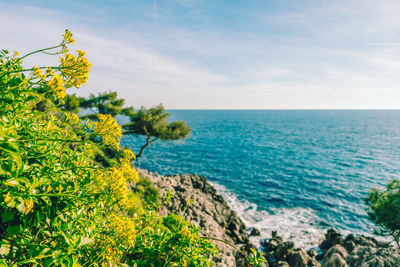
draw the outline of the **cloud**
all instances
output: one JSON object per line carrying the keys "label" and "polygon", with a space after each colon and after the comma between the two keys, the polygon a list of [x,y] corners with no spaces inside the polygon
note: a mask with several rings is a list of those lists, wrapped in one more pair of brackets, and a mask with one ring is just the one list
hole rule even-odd
{"label": "cloud", "polygon": [[[151,47],[138,45],[134,43],[126,44],[126,40],[112,40],[114,36],[106,32],[102,35],[94,35],[88,30],[73,30],[74,28],[79,29],[79,25],[70,25],[75,35],[79,47],[86,51],[93,66],[88,84],[79,91],[84,95],[89,95],[88,87],[91,93],[109,90],[117,90],[127,101],[131,105],[137,106],[144,105],[148,106],[157,104],[168,98],[184,94],[193,94],[213,84],[223,83],[227,80],[224,76],[172,57],[161,53]],[[32,7],[21,8],[16,6],[0,4],[3,8],[0,12],[0,23],[4,29],[2,33],[7,41],[6,46],[12,48],[17,42],[16,49],[27,53],[27,41],[32,40],[29,46],[40,48],[53,45],[55,40],[59,39],[64,30],[67,21],[72,20],[69,16],[58,12]],[[54,62],[46,59],[47,57],[41,56],[40,61],[49,64]],[[19,25],[28,25],[23,28]],[[27,60],[26,64],[31,63]]]}
{"label": "cloud", "polygon": [[[253,15],[250,25],[248,21],[235,21],[235,27],[222,27],[221,20],[235,20],[242,16],[229,17],[232,7],[223,13],[225,17],[220,17],[222,5],[198,12],[199,6],[204,5],[203,1],[181,1],[176,5],[167,5],[161,1],[155,1],[139,10],[144,10],[142,17],[125,18],[118,23],[113,16],[101,19],[96,16],[89,16],[83,21],[80,14],[35,7],[0,3],[0,29],[2,37],[2,46],[27,52],[28,48],[41,48],[55,42],[65,28],[70,28],[75,33],[79,49],[86,50],[93,65],[88,84],[78,92],[83,95],[108,90],[117,90],[130,106],[150,106],[162,102],[169,108],[400,108],[400,79],[398,75],[400,69],[400,22],[396,12],[400,6],[400,2],[384,0],[382,5],[370,0],[364,1],[339,1],[327,2],[313,1],[299,1],[288,4],[291,8],[282,8],[273,13],[267,13],[262,4],[258,10],[240,9]],[[42,62],[48,62],[48,57],[39,57]],[[37,62],[37,58],[25,64]]]}

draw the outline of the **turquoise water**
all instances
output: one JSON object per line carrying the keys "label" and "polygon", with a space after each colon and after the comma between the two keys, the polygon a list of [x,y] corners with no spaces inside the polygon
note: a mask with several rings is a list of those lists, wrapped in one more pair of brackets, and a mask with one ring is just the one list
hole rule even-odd
{"label": "turquoise water", "polygon": [[[376,186],[383,186],[388,180],[400,176],[400,111],[213,111],[171,110],[171,120],[185,120],[193,129],[192,136],[185,141],[171,142],[156,142],[147,149],[140,163],[140,167],[163,174],[194,173],[207,177],[228,200],[248,225],[260,228],[265,238],[274,228],[287,237],[300,242],[301,237],[307,236],[309,245],[318,242],[326,228],[333,227],[345,233],[349,231],[356,233],[373,234],[373,224],[368,221],[364,200],[369,189]],[[123,136],[123,144],[137,152],[144,140],[135,136]]]}

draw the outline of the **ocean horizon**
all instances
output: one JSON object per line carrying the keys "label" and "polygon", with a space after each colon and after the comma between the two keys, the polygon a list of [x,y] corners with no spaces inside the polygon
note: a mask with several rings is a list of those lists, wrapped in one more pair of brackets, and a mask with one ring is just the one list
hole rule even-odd
{"label": "ocean horizon", "polygon": [[[370,189],[379,186],[384,186],[391,178],[396,178],[399,172],[400,148],[399,142],[400,136],[400,110],[176,110],[169,110],[171,121],[184,120],[193,128],[191,137],[183,141],[170,142],[158,141],[146,149],[138,167],[165,175],[189,173],[206,177],[239,215],[248,227],[255,227],[261,230],[261,236],[257,239],[270,237],[271,231],[275,230],[286,239],[294,241],[297,246],[314,247],[321,241],[327,229],[334,228],[345,234],[374,235],[375,225],[369,221],[366,210],[365,199]],[[132,135],[124,135],[121,144],[137,152],[144,142],[144,138]],[[126,118],[120,117],[119,122],[125,122]]]}

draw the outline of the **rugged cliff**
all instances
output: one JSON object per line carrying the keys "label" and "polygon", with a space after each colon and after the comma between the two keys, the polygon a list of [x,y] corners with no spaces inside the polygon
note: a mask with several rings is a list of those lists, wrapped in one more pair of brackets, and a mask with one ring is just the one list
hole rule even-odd
{"label": "rugged cliff", "polygon": [[[240,247],[245,246],[249,247],[249,240],[246,226],[244,224],[236,214],[227,204],[223,198],[217,194],[215,189],[207,182],[206,178],[195,175],[182,175],[164,176],[144,170],[140,170],[138,175],[147,177],[152,181],[154,186],[160,190],[161,195],[170,190],[175,197],[171,201],[162,212],[173,212],[184,217],[189,221],[201,227],[203,236],[211,237],[227,241]],[[220,249],[221,259],[215,259],[217,266],[236,266],[235,251],[232,247],[220,241],[215,241],[216,246]],[[187,206],[187,202],[193,198],[193,204]]]}
{"label": "rugged cliff", "polygon": [[[140,176],[149,178],[162,195],[169,190],[175,196],[169,204],[164,208],[163,213],[173,212],[184,217],[189,221],[201,227],[203,236],[224,240],[248,251],[254,245],[249,243],[248,229],[237,215],[227,204],[223,197],[217,194],[216,190],[208,183],[206,178],[195,175],[178,175],[164,176],[144,170],[139,170]],[[261,244],[255,244],[261,247],[264,252],[270,266],[290,266],[301,267],[312,266],[335,267],[357,266],[396,267],[400,266],[400,254],[398,249],[389,243],[381,242],[371,237],[349,235],[345,237],[332,229],[327,231],[325,238],[317,249],[306,250],[302,248],[296,248],[293,242],[283,240],[277,233],[273,233],[271,239],[261,240]],[[216,246],[220,249],[221,258],[215,259],[216,266],[246,266],[245,260],[230,246],[220,241],[215,241]],[[193,198],[193,204],[189,205],[186,203]],[[252,234],[257,234],[257,229],[252,229]]]}

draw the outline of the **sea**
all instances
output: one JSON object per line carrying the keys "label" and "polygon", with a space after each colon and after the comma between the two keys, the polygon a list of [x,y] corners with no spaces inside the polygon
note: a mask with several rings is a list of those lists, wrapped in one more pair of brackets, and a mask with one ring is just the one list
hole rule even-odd
{"label": "sea", "polygon": [[[278,234],[302,247],[309,248],[317,246],[322,240],[327,229],[333,228],[344,234],[353,233],[359,235],[373,236],[376,227],[368,218],[365,199],[372,188],[383,186],[391,179],[400,177],[400,111],[396,110],[169,110],[170,121],[185,120],[192,128],[192,133],[189,139],[179,141],[167,142],[159,140],[146,149],[140,160],[140,168],[166,175],[173,174],[196,174],[206,177],[237,213],[248,227],[255,227],[261,231],[261,236],[251,238],[255,243],[262,238],[269,238],[272,231],[278,231]],[[130,148],[137,153],[145,141],[143,137],[132,135],[123,135],[122,145]],[[119,118],[120,123],[126,122],[126,118]]]}

